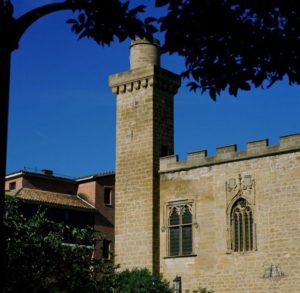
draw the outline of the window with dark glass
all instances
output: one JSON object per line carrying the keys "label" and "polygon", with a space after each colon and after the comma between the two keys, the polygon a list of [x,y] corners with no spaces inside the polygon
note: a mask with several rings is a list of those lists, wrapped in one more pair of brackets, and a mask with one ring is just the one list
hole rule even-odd
{"label": "window with dark glass", "polygon": [[14,181],[15,182],[10,182],[9,185],[9,190],[13,190],[16,189],[16,182]]}
{"label": "window with dark glass", "polygon": [[103,240],[102,255],[103,259],[110,259],[111,253],[111,242],[108,240]]}
{"label": "window with dark glass", "polygon": [[172,146],[168,145],[162,145],[161,148],[160,156],[163,157],[171,155],[173,153],[173,149]]}
{"label": "window with dark glass", "polygon": [[112,187],[104,187],[104,204],[107,206],[111,206],[112,204]]}
{"label": "window with dark glass", "polygon": [[251,208],[245,199],[241,198],[233,206],[231,212],[231,246],[232,250],[237,252],[250,251],[254,249],[253,230],[254,230],[253,223],[253,214]]}
{"label": "window with dark glass", "polygon": [[181,256],[188,255],[192,254],[192,220],[191,205],[181,205],[169,207],[168,230],[168,248],[169,246],[168,252],[169,256]]}

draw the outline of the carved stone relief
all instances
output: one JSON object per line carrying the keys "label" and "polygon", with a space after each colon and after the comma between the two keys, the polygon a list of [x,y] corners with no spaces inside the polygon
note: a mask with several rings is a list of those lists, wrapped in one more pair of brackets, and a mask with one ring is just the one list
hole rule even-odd
{"label": "carved stone relief", "polygon": [[286,276],[285,274],[282,270],[279,265],[271,264],[271,265],[264,268],[264,273],[263,278],[266,279],[280,279]]}
{"label": "carved stone relief", "polygon": [[238,176],[237,177],[233,177],[228,179],[225,184],[226,192],[226,197],[227,207],[230,202],[231,202],[233,198],[243,197],[248,200],[250,204],[255,204],[255,180],[254,180],[252,175],[246,174],[247,175],[238,174]]}

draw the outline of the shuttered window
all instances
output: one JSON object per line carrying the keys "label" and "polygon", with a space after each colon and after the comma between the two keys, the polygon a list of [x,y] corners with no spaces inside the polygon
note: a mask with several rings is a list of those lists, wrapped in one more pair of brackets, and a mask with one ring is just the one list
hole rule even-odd
{"label": "shuttered window", "polygon": [[249,251],[253,250],[253,228],[254,230],[253,223],[253,216],[252,211],[250,207],[245,199],[241,198],[233,205],[231,213],[231,242],[232,250],[238,252]]}
{"label": "shuttered window", "polygon": [[173,206],[169,207],[168,232],[168,245],[169,247],[168,252],[169,256],[181,256],[188,255],[192,254],[192,220],[191,205],[179,205],[177,206]]}

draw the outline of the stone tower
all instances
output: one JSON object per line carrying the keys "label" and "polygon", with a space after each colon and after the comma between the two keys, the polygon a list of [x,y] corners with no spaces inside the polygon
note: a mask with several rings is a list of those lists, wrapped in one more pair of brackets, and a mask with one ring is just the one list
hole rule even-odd
{"label": "stone tower", "polygon": [[140,39],[131,42],[130,65],[130,70],[109,76],[109,83],[112,89],[113,93],[117,95],[116,176],[115,229],[115,262],[121,265],[122,269],[138,267],[146,267],[152,271],[159,271],[159,157],[173,154],[173,98],[180,85],[180,77],[160,67],[160,47],[158,41],[150,42]]}

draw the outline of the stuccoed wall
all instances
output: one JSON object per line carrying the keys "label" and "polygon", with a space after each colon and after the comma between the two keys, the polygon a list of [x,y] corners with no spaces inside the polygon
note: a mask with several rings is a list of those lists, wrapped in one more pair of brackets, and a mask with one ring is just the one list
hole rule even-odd
{"label": "stuccoed wall", "polygon": [[[255,142],[248,144],[248,150],[244,152],[236,152],[236,147],[226,147],[224,156],[224,148],[220,148],[215,157],[206,157],[206,153],[200,152],[189,154],[187,161],[180,161],[174,156],[161,159],[160,190],[160,262],[161,272],[171,281],[178,275],[182,277],[183,289],[194,289],[200,286],[209,288],[218,293],[258,293],[299,293],[300,281],[300,135],[281,137],[280,145],[268,147],[266,141]],[[193,256],[172,258],[167,258],[167,204],[179,200],[188,200],[193,203],[194,222],[193,229]],[[249,252],[233,252],[230,248],[230,238],[228,228],[228,215],[231,205],[240,193],[251,204],[254,215],[254,219],[256,230],[256,250]]]}

